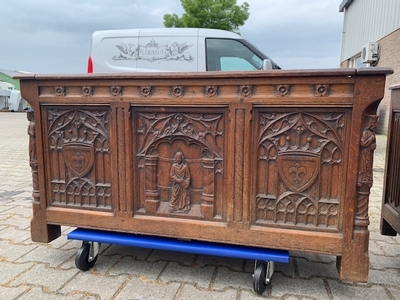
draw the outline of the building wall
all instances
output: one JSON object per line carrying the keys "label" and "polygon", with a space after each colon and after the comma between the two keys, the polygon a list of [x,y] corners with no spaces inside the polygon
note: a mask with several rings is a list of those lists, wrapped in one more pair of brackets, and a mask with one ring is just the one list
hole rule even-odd
{"label": "building wall", "polygon": [[[382,100],[378,109],[379,119],[379,124],[377,130],[378,133],[387,133],[388,123],[388,119],[390,107],[390,98],[391,92],[389,89],[390,86],[396,84],[400,84],[400,27],[399,29],[379,40],[378,41],[380,45],[380,57],[378,63],[375,67],[389,67],[393,69],[394,73],[387,76],[386,81],[384,98]],[[350,59],[349,59],[342,62],[340,67],[345,68],[350,67]]]}
{"label": "building wall", "polygon": [[0,81],[2,81],[10,83],[14,85],[17,90],[21,89],[20,88],[19,80],[14,79],[11,77],[1,72],[0,73]]}
{"label": "building wall", "polygon": [[[390,93],[389,86],[400,83],[400,0],[344,0],[340,6],[340,11],[344,12],[344,16],[340,66],[343,67],[369,67],[365,64],[355,65],[354,58],[360,55],[362,47],[369,42],[379,42],[380,46],[380,58],[376,67],[389,67],[394,70],[394,74],[387,76],[386,82],[385,95],[378,109],[380,119],[377,131],[379,133],[387,133],[389,111],[390,107]],[[360,59],[356,61],[360,64]]]}
{"label": "building wall", "polygon": [[393,75],[387,75],[386,82],[385,95],[380,105],[379,110],[380,121],[377,130],[378,133],[387,133],[389,111],[390,107],[390,96],[391,92],[389,89],[390,86],[394,84],[400,84],[400,28],[389,35],[379,40],[379,42],[381,49],[381,53],[379,61],[376,67],[391,67],[394,71]]}
{"label": "building wall", "polygon": [[359,52],[360,52],[362,47],[369,42],[376,42],[399,28],[400,28],[400,0],[354,0],[350,2],[348,6],[344,8],[344,16],[341,53],[341,62],[342,62],[352,57]]}

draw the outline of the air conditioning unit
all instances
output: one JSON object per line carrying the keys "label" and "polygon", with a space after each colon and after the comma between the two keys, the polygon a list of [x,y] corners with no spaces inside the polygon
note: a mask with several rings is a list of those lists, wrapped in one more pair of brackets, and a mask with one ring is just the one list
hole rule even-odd
{"label": "air conditioning unit", "polygon": [[361,59],[362,63],[372,63],[378,61],[379,57],[379,43],[377,42],[370,42],[362,47],[361,55]]}

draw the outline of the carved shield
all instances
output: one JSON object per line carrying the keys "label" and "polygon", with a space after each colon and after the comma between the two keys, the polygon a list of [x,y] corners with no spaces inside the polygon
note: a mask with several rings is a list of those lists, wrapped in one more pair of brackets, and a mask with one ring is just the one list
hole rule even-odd
{"label": "carved shield", "polygon": [[94,151],[92,145],[78,144],[70,144],[63,147],[63,154],[65,163],[70,171],[77,176],[81,177],[87,174],[91,169],[93,165],[94,161]]}
{"label": "carved shield", "polygon": [[302,192],[308,188],[313,184],[319,173],[320,161],[320,157],[308,156],[295,156],[290,155],[286,156],[278,156],[278,172],[280,177],[284,183],[291,191],[296,192]]}

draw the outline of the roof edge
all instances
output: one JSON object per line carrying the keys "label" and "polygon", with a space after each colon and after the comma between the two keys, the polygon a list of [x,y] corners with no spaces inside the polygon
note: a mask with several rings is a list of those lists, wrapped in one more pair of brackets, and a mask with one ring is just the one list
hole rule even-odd
{"label": "roof edge", "polygon": [[345,8],[349,7],[350,5],[354,0],[343,0],[341,4],[339,6],[339,12],[343,12]]}

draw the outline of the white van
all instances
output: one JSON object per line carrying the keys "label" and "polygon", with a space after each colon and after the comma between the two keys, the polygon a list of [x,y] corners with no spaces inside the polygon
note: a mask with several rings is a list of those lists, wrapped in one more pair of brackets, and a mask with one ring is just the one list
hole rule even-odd
{"label": "white van", "polygon": [[159,29],[133,29],[98,31],[94,32],[92,36],[91,49],[88,65],[88,73],[121,72],[152,72],[175,71],[186,72],[209,71],[231,71],[273,69],[281,68],[267,56],[246,40],[239,35],[228,31],[209,29],[187,28],[161,28]]}

